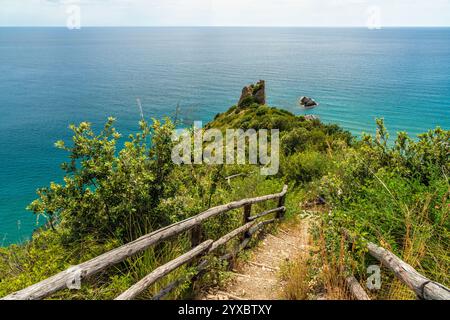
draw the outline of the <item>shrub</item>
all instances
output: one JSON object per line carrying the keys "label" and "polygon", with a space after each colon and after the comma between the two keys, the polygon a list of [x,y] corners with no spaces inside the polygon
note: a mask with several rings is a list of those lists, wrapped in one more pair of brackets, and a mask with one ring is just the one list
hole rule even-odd
{"label": "shrub", "polygon": [[172,195],[168,193],[170,182],[167,178],[173,170],[173,164],[171,160],[171,136],[173,126],[168,119],[165,125],[155,120],[151,128],[143,120],[140,124],[141,132],[135,135],[131,135],[121,151],[117,153],[116,146],[120,136],[113,127],[114,119],[110,118],[99,135],[95,135],[89,123],[83,123],[78,126],[70,126],[74,133],[73,146],[68,146],[61,140],[55,145],[69,153],[69,162],[63,163],[61,168],[65,171],[64,184],[51,183],[50,187],[38,189],[39,198],[28,207],[36,214],[46,217],[50,226],[55,229],[55,222],[60,221],[59,228],[67,229],[68,243],[90,236],[102,241],[113,238],[129,241],[140,235],[142,229],[157,228],[170,223],[170,216],[160,208],[161,200]]}
{"label": "shrub", "polygon": [[328,165],[328,160],[326,156],[316,151],[306,151],[301,153],[297,153],[292,156],[288,157],[285,161],[283,170],[288,181],[292,181],[296,184],[302,184],[307,183],[319,178],[326,173]]}

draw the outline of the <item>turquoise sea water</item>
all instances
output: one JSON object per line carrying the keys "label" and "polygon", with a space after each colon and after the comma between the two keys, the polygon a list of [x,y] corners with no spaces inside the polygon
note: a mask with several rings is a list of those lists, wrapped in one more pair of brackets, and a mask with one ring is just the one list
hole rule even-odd
{"label": "turquoise sea water", "polygon": [[36,225],[36,218],[24,208],[35,196],[35,189],[61,177],[58,164],[63,161],[65,154],[52,146],[57,139],[70,139],[69,124],[88,120],[98,127],[111,115],[118,119],[117,125],[122,134],[135,131],[140,116],[135,98],[141,98],[145,116],[159,117],[173,113],[178,103],[191,119],[207,121],[237,102],[242,86],[260,79],[267,80],[269,103],[299,114],[303,113],[296,104],[297,98],[304,95],[314,97],[322,105],[310,113],[318,114],[323,121],[338,123],[356,134],[373,131],[375,118],[383,116],[392,132],[404,130],[413,135],[438,125],[450,130],[450,28],[442,28],[365,30],[367,29],[284,28],[86,28],[76,31],[59,28],[0,28],[0,246],[26,239]]}

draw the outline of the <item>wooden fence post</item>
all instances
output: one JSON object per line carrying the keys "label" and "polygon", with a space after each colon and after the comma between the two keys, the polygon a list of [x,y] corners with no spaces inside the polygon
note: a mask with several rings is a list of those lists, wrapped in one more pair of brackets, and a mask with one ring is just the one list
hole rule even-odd
{"label": "wooden fence post", "polygon": [[[202,225],[200,224],[198,225],[197,225],[192,229],[190,234],[191,238],[191,249],[193,249],[200,245],[202,242],[203,235],[202,232]],[[199,260],[195,258],[187,265],[192,266],[196,265],[198,261],[196,260]]]}
{"label": "wooden fence post", "polygon": [[[285,206],[285,199],[286,195],[283,195],[283,196],[279,198],[278,205],[279,209],[280,208]],[[280,219],[284,219],[286,210],[282,210],[278,212],[276,218],[282,220]]]}
{"label": "wooden fence post", "polygon": [[196,226],[191,230],[191,248],[194,248],[198,246],[202,241],[202,225],[200,224]]}
{"label": "wooden fence post", "polygon": [[[252,205],[250,204],[244,206],[244,210],[243,225],[245,225],[250,222],[251,212]],[[248,232],[249,231],[245,232],[242,238],[242,240],[243,240],[247,239],[251,237],[250,233]]]}

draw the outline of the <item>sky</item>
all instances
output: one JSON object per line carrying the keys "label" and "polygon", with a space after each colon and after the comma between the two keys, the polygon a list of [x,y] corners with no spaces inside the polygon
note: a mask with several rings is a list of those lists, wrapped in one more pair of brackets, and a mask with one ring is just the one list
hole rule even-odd
{"label": "sky", "polygon": [[255,0],[0,0],[0,26],[65,26],[69,25],[90,26],[335,26],[339,27],[350,26],[376,26],[380,27],[399,26],[450,26],[450,0]]}

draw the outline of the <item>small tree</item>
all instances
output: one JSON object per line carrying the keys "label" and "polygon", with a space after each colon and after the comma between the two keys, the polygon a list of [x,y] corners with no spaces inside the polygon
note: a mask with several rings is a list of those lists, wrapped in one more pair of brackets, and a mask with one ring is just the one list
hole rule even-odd
{"label": "small tree", "polygon": [[42,188],[37,191],[39,198],[31,203],[28,209],[39,215],[45,216],[51,226],[57,230],[64,230],[68,236],[67,240],[74,241],[93,236],[97,241],[105,241],[113,237],[128,241],[140,235],[144,231],[162,226],[170,223],[170,215],[159,210],[159,203],[175,188],[169,188],[170,182],[169,176],[174,168],[171,159],[172,142],[171,137],[173,125],[167,118],[164,124],[153,119],[153,125],[149,126],[145,121],[140,121],[140,132],[129,136],[129,140],[125,142],[123,149],[118,152],[116,147],[121,136],[113,126],[115,119],[110,117],[100,134],[96,135],[89,123],[83,122],[79,126],[71,125],[70,127],[74,134],[71,147],[63,141],[58,141],[55,146],[68,152],[70,160],[61,166],[65,173],[63,184],[51,183],[50,187]]}

